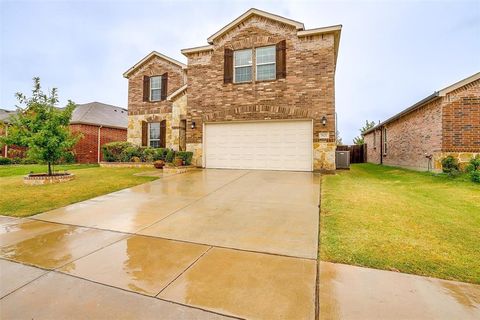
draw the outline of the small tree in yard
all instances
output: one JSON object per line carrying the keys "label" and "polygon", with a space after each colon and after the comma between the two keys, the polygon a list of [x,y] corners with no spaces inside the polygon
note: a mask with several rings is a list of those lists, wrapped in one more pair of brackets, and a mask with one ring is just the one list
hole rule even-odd
{"label": "small tree in yard", "polygon": [[365,143],[364,138],[362,134],[366,131],[374,127],[375,126],[375,122],[373,121],[369,122],[371,121],[366,120],[365,125],[360,130],[361,133],[360,136],[356,137],[353,139],[353,143],[357,145],[362,145]]}
{"label": "small tree in yard", "polygon": [[65,109],[59,109],[54,106],[58,103],[57,89],[54,87],[48,95],[41,90],[40,80],[37,76],[34,80],[34,86],[32,92],[32,97],[28,98],[23,93],[17,93],[16,96],[20,104],[25,106],[24,108],[18,107],[19,111],[15,117],[11,120],[8,137],[0,137],[0,142],[10,145],[24,146],[28,148],[27,153],[28,157],[48,164],[48,176],[53,175],[52,168],[54,164],[59,162],[77,142],[80,137],[72,135],[69,129],[69,124],[75,105],[70,99]]}

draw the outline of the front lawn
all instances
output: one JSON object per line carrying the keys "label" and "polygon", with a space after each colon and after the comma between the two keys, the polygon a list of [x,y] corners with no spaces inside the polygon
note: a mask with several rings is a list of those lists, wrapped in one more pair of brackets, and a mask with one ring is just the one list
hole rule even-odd
{"label": "front lawn", "polygon": [[322,260],[396,271],[480,284],[480,185],[461,179],[454,179],[444,176],[370,164],[353,165],[350,171],[343,171],[335,175],[323,176],[320,245],[320,256]]}
{"label": "front lawn", "polygon": [[[23,184],[23,174],[30,172],[32,167],[28,166],[17,166],[16,171],[20,175],[11,175],[12,170],[12,166],[0,166],[0,196],[0,215],[14,216],[21,217],[29,216],[49,210],[65,206],[69,204],[81,201],[129,187],[157,179],[155,177],[141,176],[134,176],[134,174],[153,170],[150,168],[102,168],[97,166],[86,168],[81,165],[76,167],[77,169],[84,168],[81,170],[76,170],[72,172],[76,176],[74,180],[68,182],[56,184],[36,186],[28,186]],[[73,166],[69,166],[67,170],[73,170]]]}

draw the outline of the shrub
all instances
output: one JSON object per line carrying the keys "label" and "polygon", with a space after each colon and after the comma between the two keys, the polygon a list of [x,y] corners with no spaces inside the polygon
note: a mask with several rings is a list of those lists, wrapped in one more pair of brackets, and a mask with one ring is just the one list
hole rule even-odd
{"label": "shrub", "polygon": [[480,170],[480,155],[475,156],[477,157],[472,158],[469,162],[468,166],[466,167],[466,171],[469,172]]}
{"label": "shrub", "polygon": [[470,173],[470,177],[471,181],[476,183],[480,183],[480,170],[475,170]]}
{"label": "shrub", "polygon": [[169,149],[165,157],[165,161],[168,163],[172,163],[175,156],[175,152],[171,149]]}
{"label": "shrub", "polygon": [[103,145],[102,147],[102,151],[104,159],[108,162],[118,162],[123,161],[122,159],[122,155],[127,148],[133,146],[131,143],[123,141],[124,142],[111,142]]}
{"label": "shrub", "polygon": [[142,147],[141,150],[142,154],[141,157],[141,161],[144,162],[151,162],[155,160],[155,157],[157,153],[156,149],[148,147]]}
{"label": "shrub", "polygon": [[193,156],[193,152],[183,151],[180,151],[176,152],[175,156],[178,157],[182,158],[183,162],[184,160],[185,165],[191,165]]}
{"label": "shrub", "polygon": [[457,160],[452,156],[448,156],[441,160],[442,166],[442,171],[452,176],[458,175],[459,173],[459,165]]}
{"label": "shrub", "polygon": [[23,164],[36,164],[39,162],[33,159],[27,158],[23,158],[25,159],[22,159],[20,163]]}
{"label": "shrub", "polygon": [[153,149],[157,151],[156,152],[154,156],[154,160],[161,160],[165,161],[167,153],[168,153],[168,149],[164,148],[156,148],[158,149]]}
{"label": "shrub", "polygon": [[76,159],[74,153],[71,151],[65,153],[60,162],[61,163],[65,163],[69,164],[77,162],[76,161]]}
{"label": "shrub", "polygon": [[12,164],[12,160],[8,158],[4,157],[0,157],[0,165],[7,165]]}
{"label": "shrub", "polygon": [[130,161],[133,162],[141,162],[141,158],[136,156],[132,156],[134,157],[131,157]]}
{"label": "shrub", "polygon": [[[135,145],[130,145],[123,150],[120,156],[120,161],[125,162],[129,162],[131,161],[136,162],[140,162],[141,160],[142,155],[143,151],[142,147],[134,146]],[[134,161],[133,158],[137,158],[140,160],[138,161]]]}

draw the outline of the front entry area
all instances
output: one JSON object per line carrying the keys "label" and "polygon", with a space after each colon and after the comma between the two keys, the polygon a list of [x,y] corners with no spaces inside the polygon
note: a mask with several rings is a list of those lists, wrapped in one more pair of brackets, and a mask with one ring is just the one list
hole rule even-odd
{"label": "front entry area", "polygon": [[303,120],[301,121],[269,121],[247,122],[212,123],[205,124],[204,133],[204,144],[205,160],[204,167],[209,168],[236,169],[253,169],[299,171],[312,171],[312,120]]}

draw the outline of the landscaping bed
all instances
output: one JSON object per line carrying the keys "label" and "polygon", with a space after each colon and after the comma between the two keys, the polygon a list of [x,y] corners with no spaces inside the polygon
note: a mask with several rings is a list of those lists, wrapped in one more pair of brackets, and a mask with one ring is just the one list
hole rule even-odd
{"label": "landscaping bed", "polygon": [[413,171],[392,167],[369,164],[356,164],[351,166],[351,170],[339,172],[335,175],[324,176],[322,182],[321,226],[320,239],[320,256],[322,260],[396,271],[480,284],[480,196],[480,186],[470,181],[468,174],[452,178],[447,175]]}

